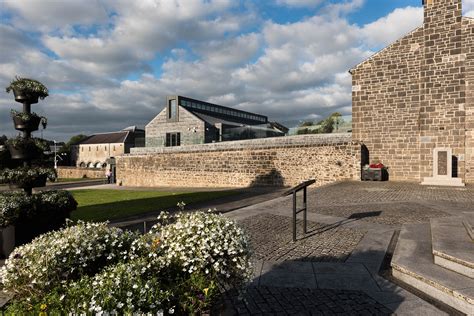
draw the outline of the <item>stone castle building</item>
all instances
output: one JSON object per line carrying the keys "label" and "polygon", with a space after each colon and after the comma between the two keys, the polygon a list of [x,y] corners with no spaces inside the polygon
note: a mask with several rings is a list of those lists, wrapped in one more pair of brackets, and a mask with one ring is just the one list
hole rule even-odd
{"label": "stone castle building", "polygon": [[462,0],[424,0],[424,21],[422,25],[397,41],[350,70],[352,81],[353,140],[362,144],[361,159],[363,163],[380,161],[389,167],[390,179],[430,183],[430,179],[440,177],[457,184],[474,183],[474,19],[462,17]]}
{"label": "stone castle building", "polygon": [[71,146],[71,157],[72,165],[83,168],[106,168],[108,159],[124,154],[129,153],[131,148],[144,146],[145,131],[134,126],[130,126],[120,131],[114,132],[94,134]]}
{"label": "stone castle building", "polygon": [[146,125],[146,147],[168,147],[209,143],[224,141],[248,139],[283,136],[288,132],[287,128],[275,122],[269,122],[266,116],[222,106],[182,96],[168,96],[166,102],[166,106],[150,123]]}

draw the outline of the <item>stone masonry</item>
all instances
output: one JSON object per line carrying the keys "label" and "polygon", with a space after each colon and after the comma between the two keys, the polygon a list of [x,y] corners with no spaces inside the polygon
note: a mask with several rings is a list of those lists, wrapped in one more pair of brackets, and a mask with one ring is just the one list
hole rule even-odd
{"label": "stone masonry", "polygon": [[356,179],[359,175],[359,163],[356,159],[356,149],[352,143],[350,134],[331,134],[327,135],[307,135],[224,142],[187,146],[152,148],[135,148],[131,150],[131,154],[116,157],[117,171],[117,182],[127,186],[167,186],[190,187],[236,187],[259,186],[291,186],[309,178],[316,178],[317,185],[348,179]]}
{"label": "stone masonry", "polygon": [[[146,147],[160,147],[164,146],[166,133],[181,133],[181,144],[199,144],[205,142],[205,122],[200,119],[182,107],[179,107],[179,121],[167,122],[167,112],[165,107],[151,122],[149,122],[146,127]],[[193,133],[189,133],[191,129]]]}
{"label": "stone masonry", "polygon": [[366,145],[369,151],[371,163],[379,160],[390,167],[390,179],[420,182],[425,177],[433,177],[433,149],[439,147],[451,148],[456,162],[453,174],[467,182],[474,182],[473,155],[474,135],[474,99],[473,89],[469,82],[474,82],[474,20],[462,16],[462,0],[429,0],[424,3],[424,24],[351,70],[353,85],[353,140]]}
{"label": "stone masonry", "polygon": [[59,178],[81,178],[102,179],[100,178],[105,179],[105,168],[95,169],[85,168],[73,167],[59,166],[57,169],[57,173]]}

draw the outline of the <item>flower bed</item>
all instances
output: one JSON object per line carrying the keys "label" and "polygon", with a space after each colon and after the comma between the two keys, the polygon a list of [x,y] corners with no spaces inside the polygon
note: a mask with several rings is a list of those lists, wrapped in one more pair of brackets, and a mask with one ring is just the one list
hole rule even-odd
{"label": "flower bed", "polygon": [[14,251],[1,271],[3,289],[16,294],[5,312],[12,313],[28,310],[33,312],[87,314],[103,313],[121,314],[162,312],[166,313],[191,314],[206,310],[224,288],[241,285],[249,279],[251,270],[248,238],[235,223],[219,215],[199,212],[172,216],[165,214],[160,217],[160,223],[148,233],[139,237],[133,234],[121,233],[117,228],[107,228],[106,224],[88,224],[84,223],[45,235]]}
{"label": "flower bed", "polygon": [[15,234],[16,244],[19,245],[29,242],[38,235],[45,233],[51,230],[58,229],[65,224],[66,219],[69,218],[70,212],[76,209],[77,203],[71,194],[67,191],[46,191],[30,196],[23,192],[4,192],[0,193],[0,227],[6,227],[10,225],[15,225]]}
{"label": "flower bed", "polygon": [[24,208],[20,214],[18,221],[16,223],[16,244],[21,245],[29,242],[39,235],[46,233],[52,230],[57,230],[64,226],[72,211],[76,209],[77,203],[72,195],[68,191],[60,190],[53,190],[37,193],[32,196],[33,204],[32,208]]}
{"label": "flower bed", "polygon": [[22,167],[14,169],[3,169],[0,173],[0,182],[5,183],[9,183],[16,186],[20,188],[42,186],[40,185],[34,185],[42,182],[46,182],[47,179],[53,182],[57,179],[57,174],[55,170],[51,168],[31,167]]}
{"label": "flower bed", "polygon": [[22,192],[6,192],[0,194],[0,227],[6,227],[15,224],[18,220],[23,210],[30,210],[34,208],[33,198],[27,196]]}

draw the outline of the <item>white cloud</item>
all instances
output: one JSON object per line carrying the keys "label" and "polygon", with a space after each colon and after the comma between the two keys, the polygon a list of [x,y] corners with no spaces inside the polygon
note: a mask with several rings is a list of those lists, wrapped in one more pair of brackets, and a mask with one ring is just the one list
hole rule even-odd
{"label": "white cloud", "polygon": [[26,28],[32,30],[46,31],[58,30],[69,31],[71,26],[78,25],[98,25],[107,23],[108,16],[104,2],[100,0],[89,0],[84,2],[73,0],[49,1],[25,0],[19,1],[3,1],[1,5],[17,14],[14,20],[14,26],[21,29]]}
{"label": "white cloud", "polygon": [[408,7],[395,10],[386,16],[366,25],[361,29],[367,40],[367,44],[374,46],[386,46],[400,38],[423,24],[423,9],[420,7]]}
{"label": "white cloud", "polygon": [[[87,2],[66,2],[51,11],[40,9],[36,12],[21,3],[8,6],[13,15],[10,25],[0,24],[0,46],[10,48],[0,55],[0,85],[6,86],[11,78],[18,74],[39,79],[53,91],[52,95],[35,107],[35,111],[49,117],[51,123],[43,136],[50,137],[115,130],[131,125],[145,125],[163,108],[166,95],[179,94],[267,115],[276,120],[298,120],[304,118],[320,118],[336,111],[349,115],[351,100],[351,78],[347,70],[372,54],[373,47],[382,46],[406,33],[415,22],[419,9],[407,7],[396,11],[364,27],[349,23],[343,14],[362,6],[363,0],[347,1],[329,5],[320,0],[320,12],[300,21],[284,24],[265,20],[254,11],[235,10],[237,1],[227,0],[216,1],[194,0],[159,1],[93,0],[98,12],[88,12]],[[30,27],[36,27],[40,36],[31,38],[31,32],[24,32],[16,25],[20,21],[32,20]],[[77,17],[54,20],[53,13],[59,14],[67,8],[78,10]],[[304,0],[279,0],[280,5],[299,6],[315,4]],[[85,28],[98,25],[95,31],[77,32],[77,28],[65,27],[65,20]],[[11,134],[10,119],[0,110],[0,126],[9,126],[4,130]],[[3,92],[0,96],[0,106],[11,105],[12,97]],[[157,65],[152,63],[157,56],[167,56]],[[103,14],[114,15],[103,22]]]}
{"label": "white cloud", "polygon": [[474,18],[474,0],[463,0],[463,15]]}
{"label": "white cloud", "polygon": [[105,73],[112,76],[122,76],[134,71],[150,71],[146,64],[159,54],[171,49],[179,42],[200,42],[220,39],[229,32],[237,32],[243,23],[249,23],[252,17],[229,13],[235,3],[229,0],[222,0],[206,1],[202,0],[152,1],[133,1],[109,1],[110,9],[117,13],[113,20],[114,24],[109,30],[96,35],[88,36],[47,35],[43,38],[45,46],[63,59],[71,61],[89,73]]}
{"label": "white cloud", "polygon": [[279,5],[283,5],[291,7],[315,7],[322,3],[324,1],[322,0],[278,0],[275,2]]}

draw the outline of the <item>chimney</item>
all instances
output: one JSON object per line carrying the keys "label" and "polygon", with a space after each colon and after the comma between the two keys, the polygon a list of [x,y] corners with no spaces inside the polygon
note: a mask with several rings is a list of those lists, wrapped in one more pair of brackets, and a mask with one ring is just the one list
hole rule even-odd
{"label": "chimney", "polygon": [[424,7],[424,24],[425,28],[432,26],[435,26],[441,22],[447,24],[456,23],[460,23],[462,18],[462,0],[421,0]]}

